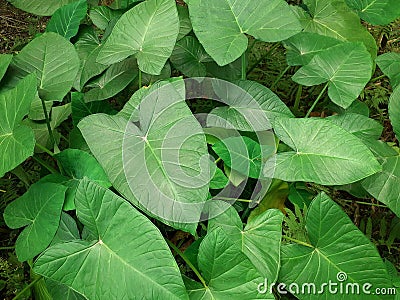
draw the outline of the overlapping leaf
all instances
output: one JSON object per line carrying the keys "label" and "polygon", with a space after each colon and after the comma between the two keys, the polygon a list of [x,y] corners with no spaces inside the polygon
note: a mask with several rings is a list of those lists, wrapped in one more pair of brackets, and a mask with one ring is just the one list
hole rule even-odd
{"label": "overlapping leaf", "polygon": [[45,16],[49,16],[53,14],[57,9],[67,4],[76,1],[74,0],[60,0],[56,1],[38,0],[12,0],[8,1],[11,2],[15,7],[33,14]]}
{"label": "overlapping leaf", "polygon": [[[119,299],[126,297],[130,299],[147,297],[151,295],[157,299],[188,299],[185,291],[178,267],[158,229],[147,219],[125,201],[111,192],[87,180],[83,180],[79,185],[75,199],[78,217],[90,234],[96,240],[77,240],[60,244],[56,244],[45,251],[36,261],[34,265],[35,272],[67,285],[90,299],[102,298]],[[93,272],[94,268],[98,271]]]}
{"label": "overlapping leaf", "polygon": [[397,87],[400,83],[400,53],[390,52],[381,55],[377,57],[376,62],[384,74],[389,77],[391,85],[392,85],[393,89]]}
{"label": "overlapping leaf", "polygon": [[396,215],[400,217],[400,156],[395,156],[383,158],[382,171],[367,178],[362,182],[362,186],[374,197],[381,202],[387,205]]}
{"label": "overlapping leaf", "polygon": [[386,25],[393,21],[400,16],[400,2],[396,0],[345,0],[347,5],[351,8],[356,11],[361,18],[372,24],[377,25]]}
{"label": "overlapping leaf", "polygon": [[23,117],[28,114],[31,105],[36,93],[36,79],[34,75],[30,75],[20,81],[15,88],[7,91],[0,94],[0,153],[2,153],[2,158],[0,161],[0,176],[4,176],[4,173],[16,167],[26,159],[33,154],[35,142],[34,135],[30,128],[21,124]]}
{"label": "overlapping leaf", "polygon": [[0,54],[0,80],[1,80],[6,72],[9,65],[10,64],[13,57],[11,54]]}
{"label": "overlapping leaf", "polygon": [[111,34],[107,39],[97,58],[98,62],[109,65],[120,61],[134,54],[138,61],[139,69],[146,73],[157,75],[159,74],[173,50],[179,31],[179,21],[175,1],[171,0],[150,0],[141,3],[132,8],[121,17],[115,25]]}
{"label": "overlapping leaf", "polygon": [[360,180],[380,171],[381,169],[380,165],[371,152],[357,137],[329,121],[322,119],[297,119],[288,118],[277,121],[275,127],[275,132],[280,139],[295,151],[278,153],[275,160],[267,163],[264,169],[264,174],[268,177],[272,177],[288,181],[309,181],[326,185],[339,185],[351,183]]}
{"label": "overlapping leaf", "polygon": [[4,219],[8,227],[15,229],[22,227],[27,226],[18,237],[16,244],[16,252],[17,256],[20,261],[25,261],[32,258],[42,252],[51,242],[57,230],[60,220],[60,216],[65,194],[66,188],[61,185],[50,183],[36,183],[22,196],[7,206],[4,212]]}
{"label": "overlapping leaf", "polygon": [[240,249],[230,238],[228,234],[221,228],[216,228],[208,233],[201,243],[199,248],[198,259],[198,266],[204,278],[206,286],[189,279],[184,280],[189,293],[190,299],[202,300],[223,299],[241,299],[245,300],[256,299],[274,299],[273,294],[263,294],[257,293],[257,286],[264,281],[263,275],[255,268],[250,261]]}
{"label": "overlapping leaf", "polygon": [[86,16],[87,6],[87,0],[81,0],[66,5],[60,8],[55,12],[50,20],[47,24],[46,29],[47,32],[55,32],[69,40],[77,34],[81,20]]}
{"label": "overlapping leaf", "polygon": [[373,59],[377,54],[377,46],[375,40],[365,27],[361,25],[359,17],[353,12],[349,8],[345,3],[344,0],[338,0],[334,1],[330,0],[304,0],[302,8],[296,6],[294,9],[303,27],[305,32],[311,32],[335,38],[343,41],[358,42],[363,42]]}
{"label": "overlapping leaf", "polygon": [[245,34],[251,35],[260,40],[268,42],[274,42],[284,40],[301,31],[301,26],[287,3],[281,0],[244,1],[222,0],[192,0],[188,3],[190,16],[194,32],[208,54],[221,66],[225,65],[234,61],[241,56],[243,52],[247,49],[248,40]]}
{"label": "overlapping leaf", "polygon": [[343,43],[321,52],[313,57],[309,63],[298,70],[292,78],[297,83],[308,86],[317,85],[322,83],[329,82],[328,89],[328,95],[333,102],[342,107],[347,108],[359,96],[363,89],[370,79],[372,74],[372,62],[371,57],[364,46],[360,43]]}
{"label": "overlapping leaf", "polygon": [[39,96],[45,100],[61,100],[71,88],[79,68],[79,58],[72,44],[64,38],[57,34],[52,32],[47,32],[38,37],[33,40],[26,46],[22,50],[13,60],[13,65],[27,74],[34,73],[37,78]]}
{"label": "overlapping leaf", "polygon": [[105,30],[110,22],[110,21],[114,19],[118,19],[122,14],[122,12],[120,11],[111,9],[105,6],[99,6],[92,8],[89,13],[89,16],[92,21],[94,25],[100,29]]}
{"label": "overlapping leaf", "polygon": [[[328,282],[337,283],[336,288],[341,282],[346,288],[346,284],[358,285],[360,293],[364,284],[369,284],[375,288],[391,286],[385,266],[376,248],[368,239],[353,223],[337,204],[324,194],[320,194],[314,199],[309,208],[306,218],[306,228],[309,240],[303,244],[292,244],[282,245],[281,260],[282,265],[279,280],[288,286],[293,283],[297,284],[300,290],[296,295],[299,299],[315,299],[315,295],[318,291],[318,299],[348,299],[349,295],[344,292],[330,293],[326,285]],[[371,288],[371,294],[361,294],[351,293],[352,297],[360,295],[360,299],[392,299],[391,295],[386,298],[381,295],[374,295]],[[289,291],[297,291],[294,287]],[[303,286],[306,292],[302,292]],[[313,293],[313,284],[315,289]]]}
{"label": "overlapping leaf", "polygon": [[398,139],[400,138],[400,88],[396,88],[391,95],[390,98],[388,107],[389,115],[393,129]]}

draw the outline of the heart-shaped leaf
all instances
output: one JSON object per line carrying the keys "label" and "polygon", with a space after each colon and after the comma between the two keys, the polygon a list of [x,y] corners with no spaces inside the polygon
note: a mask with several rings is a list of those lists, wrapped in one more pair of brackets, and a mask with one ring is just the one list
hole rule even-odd
{"label": "heart-shaped leaf", "polygon": [[[85,240],[76,240],[52,246],[39,257],[34,264],[34,272],[69,286],[89,299],[103,298],[116,299],[121,299],[125,297],[129,299],[144,298],[150,295],[157,299],[188,299],[178,267],[158,229],[146,218],[124,200],[107,190],[86,179],[79,184],[75,200],[78,218],[95,239],[91,241]],[[97,271],[93,273],[93,266]]]}
{"label": "heart-shaped leaf", "polygon": [[353,12],[349,8],[343,0],[334,1],[330,0],[303,0],[303,5],[300,7],[294,7],[294,11],[297,15],[305,32],[311,32],[326,36],[332,37],[339,40],[354,42],[362,42],[367,48],[373,59],[375,59],[377,54],[377,46],[374,38],[360,22],[360,18]]}
{"label": "heart-shaped leaf", "polygon": [[386,25],[390,23],[400,16],[400,2],[396,0],[346,0],[346,4],[351,8],[356,11],[361,18],[374,25]]}
{"label": "heart-shaped leaf", "polygon": [[16,87],[0,94],[0,151],[3,157],[0,161],[0,176],[4,176],[4,173],[16,167],[26,159],[33,154],[35,142],[34,135],[30,128],[21,124],[22,119],[29,112],[30,106],[36,94],[36,79],[34,75],[29,75],[18,83]]}
{"label": "heart-shaped leaf", "polygon": [[46,29],[47,32],[55,32],[69,40],[77,34],[81,20],[86,16],[87,6],[87,0],[79,0],[81,1],[74,2],[61,7],[54,13],[50,20],[47,24]]}
{"label": "heart-shaped leaf", "polygon": [[260,214],[248,220],[244,229],[241,220],[235,208],[231,207],[220,215],[213,219],[209,219],[208,228],[209,232],[220,226],[238,248],[248,257],[255,267],[261,274],[265,274],[269,282],[275,282],[278,276],[280,264],[280,249],[282,233],[282,228],[283,214],[278,210],[273,209],[267,210]]}
{"label": "heart-shaped leaf", "polygon": [[146,73],[159,75],[162,69],[173,50],[179,31],[179,21],[175,1],[173,0],[148,0],[137,5],[124,14],[116,23],[111,34],[107,39],[99,54],[97,61],[109,65],[121,61],[131,55],[135,55],[138,61],[139,69]]}
{"label": "heart-shaped leaf", "polygon": [[79,58],[72,44],[64,38],[57,34],[52,32],[47,32],[33,40],[26,46],[21,51],[13,60],[13,65],[27,74],[34,73],[37,78],[38,90],[40,98],[44,100],[62,100],[64,96],[68,93],[72,86],[79,68]]}
{"label": "heart-shaped leaf", "polygon": [[285,48],[287,49],[286,56],[287,61],[288,65],[293,66],[302,65],[307,65],[315,55],[327,49],[342,43],[342,41],[332,37],[321,35],[316,33],[308,32],[301,32],[291,37],[284,42]]}
{"label": "heart-shaped leaf", "polygon": [[[362,299],[385,299],[380,295],[372,295],[373,288],[382,287],[390,287],[391,285],[385,266],[376,248],[369,240],[353,223],[337,204],[324,194],[320,194],[311,203],[306,216],[306,229],[309,241],[295,244],[281,245],[281,269],[279,281],[291,287],[289,291],[294,293],[299,299],[314,299],[318,291],[318,299],[348,299],[352,297]],[[336,292],[330,292],[327,285],[331,282],[331,287],[336,288]],[[363,293],[363,284],[369,285],[366,290],[372,294]],[[339,284],[343,284],[343,292],[339,292]],[[296,289],[293,284],[297,285],[300,290],[297,294]],[[358,294],[356,289],[358,285]]]}
{"label": "heart-shaped leaf", "polygon": [[372,70],[372,62],[371,57],[362,43],[344,43],[325,50],[316,55],[311,59],[310,63],[300,68],[292,78],[296,82],[303,85],[310,86],[328,82],[328,94],[331,100],[338,105],[344,108],[349,107],[354,100],[359,96],[365,86],[371,78]]}
{"label": "heart-shaped leaf", "polygon": [[273,294],[263,294],[257,293],[257,286],[265,281],[261,274],[253,265],[237,245],[232,241],[227,233],[221,228],[216,228],[208,233],[201,243],[199,248],[198,259],[198,265],[205,281],[205,286],[195,281],[185,278],[185,284],[189,292],[190,299],[241,299],[245,300],[256,299],[274,299]]}
{"label": "heart-shaped leaf", "polygon": [[301,27],[295,16],[292,12],[290,7],[284,0],[264,0],[256,1],[244,0],[239,2],[231,0],[216,0],[212,1],[202,0],[190,0],[189,4],[189,11],[193,29],[200,42],[208,54],[221,66],[225,65],[234,61],[242,55],[247,48],[248,42],[246,34],[251,35],[257,39],[267,42],[274,42],[284,40],[301,31]]}
{"label": "heart-shaped leaf", "polygon": [[275,132],[280,139],[295,151],[283,152],[277,154],[276,159],[268,161],[264,169],[264,174],[268,177],[272,177],[287,181],[309,181],[326,185],[339,185],[351,183],[362,179],[382,170],[380,165],[371,152],[357,137],[329,121],[322,119],[303,119],[287,118],[276,121]]}
{"label": "heart-shaped leaf", "polygon": [[62,185],[50,183],[41,183],[40,182],[31,186],[29,190],[22,196],[8,205],[4,212],[4,219],[8,227],[15,229],[22,227],[27,226],[18,237],[16,244],[16,253],[19,261],[25,261],[32,258],[42,252],[51,242],[57,230],[60,220],[60,216],[64,199],[66,188]]}

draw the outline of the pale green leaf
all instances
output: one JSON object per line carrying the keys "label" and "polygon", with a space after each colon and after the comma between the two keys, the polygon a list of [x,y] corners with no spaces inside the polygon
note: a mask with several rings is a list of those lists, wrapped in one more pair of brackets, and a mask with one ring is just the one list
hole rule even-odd
{"label": "pale green leaf", "polygon": [[122,15],[115,25],[111,34],[107,39],[98,56],[97,61],[101,63],[109,65],[120,61],[132,55],[137,58],[139,69],[146,73],[157,75],[160,73],[167,60],[171,54],[179,31],[179,21],[175,1],[173,0],[148,0],[137,5]]}
{"label": "pale green leaf", "polygon": [[399,140],[400,136],[400,88],[396,88],[390,96],[388,108],[389,116],[394,132]]}
{"label": "pale green leaf", "polygon": [[396,215],[400,217],[400,156],[395,156],[383,158],[382,171],[367,178],[362,182],[362,186],[374,197],[381,202],[387,205]]}
{"label": "pale green leaf", "polygon": [[81,293],[89,299],[105,298],[110,299],[131,299],[151,297],[157,299],[188,299],[178,267],[172,256],[170,251],[158,229],[146,218],[124,200],[113,193],[87,180],[83,180],[78,187],[76,198],[77,217],[96,239],[92,241],[78,240],[55,245],[47,249],[36,261],[33,268],[35,272],[66,285]]}
{"label": "pale green leaf", "polygon": [[16,167],[26,159],[33,154],[35,142],[34,135],[30,128],[21,124],[22,119],[28,114],[30,107],[36,93],[36,79],[34,75],[30,75],[18,82],[16,87],[0,94],[0,153],[2,153],[2,158],[0,161],[0,176],[2,177],[4,173]]}
{"label": "pale green leaf", "polygon": [[9,2],[19,9],[26,11],[33,14],[44,16],[50,16],[59,8],[67,4],[76,1],[74,0],[61,0],[53,1],[55,0],[50,1],[44,0],[9,0]]}
{"label": "pale green leaf", "polygon": [[99,6],[92,8],[89,13],[89,16],[95,26],[102,30],[105,30],[109,23],[113,18],[117,19],[123,14],[121,11],[110,9],[109,7],[103,6]]}
{"label": "pale green leaf", "polygon": [[394,90],[400,83],[400,53],[390,52],[381,55],[377,57],[376,62],[384,74],[389,77],[392,86]]}
{"label": "pale green leaf", "polygon": [[[325,194],[320,194],[311,202],[306,218],[306,229],[310,243],[293,243],[281,246],[281,270],[278,281],[286,284],[286,287],[295,282],[300,290],[297,294],[295,288],[289,289],[294,292],[299,299],[314,299],[318,291],[318,299],[388,299],[372,293],[374,288],[391,286],[385,266],[376,248],[369,240],[353,223],[341,208]],[[330,293],[328,286],[329,282],[339,290],[339,283],[343,283],[343,289],[346,289],[346,284],[359,285],[359,294],[351,293],[353,286],[347,286],[351,294],[343,292]],[[371,283],[370,295],[362,293],[363,284]],[[301,292],[304,286],[306,292]]]}
{"label": "pale green leaf", "polygon": [[346,0],[346,4],[351,8],[356,11],[361,18],[366,21],[374,25],[386,25],[390,23],[400,16],[400,2],[397,0]]}
{"label": "pale green leaf", "polygon": [[354,100],[358,97],[370,79],[372,74],[372,62],[371,57],[362,43],[344,43],[325,50],[316,55],[311,59],[310,63],[300,68],[292,78],[296,82],[303,85],[310,86],[328,82],[328,94],[331,100],[338,105],[344,108],[349,107]]}
{"label": "pale green leaf", "polygon": [[50,183],[36,183],[22,196],[8,205],[4,212],[4,220],[9,227],[14,229],[27,226],[20,234],[16,242],[16,253],[19,261],[25,261],[34,257],[44,250],[51,242],[57,230],[60,220],[60,216],[65,194],[66,188],[62,185]]}
{"label": "pale green leaf", "polygon": [[194,32],[208,54],[221,66],[225,65],[234,61],[242,55],[247,48],[248,40],[245,34],[251,35],[257,39],[267,42],[275,42],[284,40],[301,31],[301,26],[287,3],[282,0],[269,0],[253,1],[245,0],[241,1],[225,0],[216,0],[212,1],[202,0],[192,0],[188,3],[190,16]]}
{"label": "pale green leaf", "polygon": [[57,34],[52,32],[47,32],[34,39],[27,45],[20,52],[13,60],[13,66],[26,73],[34,73],[37,78],[39,96],[45,100],[62,100],[64,96],[68,93],[72,86],[79,68],[79,58],[72,44],[64,38]]}
{"label": "pale green leaf", "polygon": [[264,169],[264,174],[268,177],[272,177],[287,181],[309,181],[326,185],[339,185],[351,183],[360,180],[380,171],[381,169],[380,165],[368,148],[355,136],[338,126],[327,120],[310,118],[302,119],[287,118],[281,119],[276,123],[275,130],[276,135],[286,144],[295,151],[282,152],[277,154],[276,159],[272,159],[268,161]]}

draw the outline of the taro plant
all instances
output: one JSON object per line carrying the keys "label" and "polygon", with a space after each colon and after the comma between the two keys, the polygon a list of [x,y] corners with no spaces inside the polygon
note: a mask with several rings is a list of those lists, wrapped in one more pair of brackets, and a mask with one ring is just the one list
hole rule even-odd
{"label": "taro plant", "polygon": [[[15,243],[16,258],[29,266],[34,294],[37,299],[340,299],[395,299],[399,280],[395,266],[384,260],[371,240],[352,222],[342,204],[333,197],[342,191],[369,202],[374,197],[395,216],[400,217],[400,156],[396,146],[380,140],[384,126],[369,116],[369,108],[358,99],[378,67],[388,77],[392,88],[388,111],[395,135],[400,135],[400,56],[396,53],[378,54],[376,41],[363,24],[386,26],[400,16],[400,2],[393,0],[302,0],[300,4],[282,0],[185,0],[152,0],[80,1],[9,0],[16,7],[38,15],[51,16],[45,32],[37,36],[15,55],[0,55],[0,149],[2,154],[0,174],[24,172],[24,162],[31,157],[42,168],[40,179],[28,186],[27,191],[5,208],[3,217],[8,227],[21,230]],[[278,83],[287,72],[292,72],[291,83],[297,90],[294,108],[288,99],[281,98],[262,82],[248,79],[254,69],[250,57],[255,48],[273,58],[273,49],[284,46],[287,68],[275,78]],[[322,104],[332,108],[328,114],[314,114]]]}

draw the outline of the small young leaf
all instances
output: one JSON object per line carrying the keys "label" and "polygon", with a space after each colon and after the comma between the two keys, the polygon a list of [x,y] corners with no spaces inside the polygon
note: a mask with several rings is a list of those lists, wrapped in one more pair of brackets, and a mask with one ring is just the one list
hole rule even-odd
{"label": "small young leaf", "polygon": [[27,226],[21,233],[18,238],[16,244],[16,254],[20,262],[25,261],[34,257],[44,250],[51,242],[57,230],[60,220],[60,216],[65,194],[66,187],[58,184],[48,183],[36,183],[22,196],[7,206],[4,212],[4,220],[9,227],[14,229]]}

